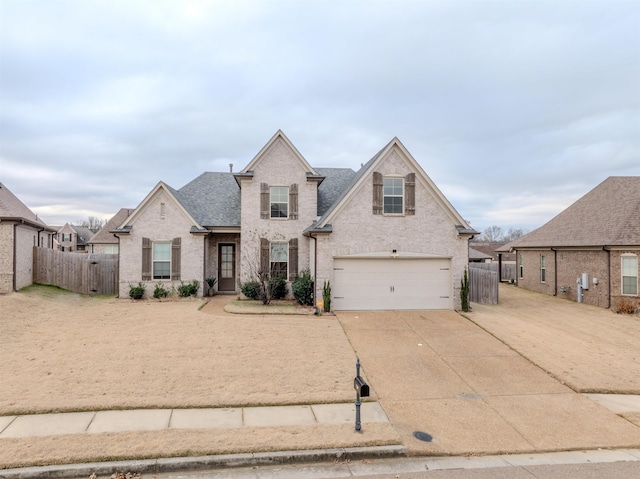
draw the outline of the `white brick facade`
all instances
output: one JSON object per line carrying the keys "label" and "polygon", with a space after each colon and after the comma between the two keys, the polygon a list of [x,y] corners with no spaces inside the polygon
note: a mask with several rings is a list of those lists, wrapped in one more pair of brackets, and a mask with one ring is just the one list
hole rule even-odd
{"label": "white brick facade", "polygon": [[[145,297],[152,296],[156,283],[161,282],[168,288],[181,285],[179,281],[152,279],[148,281],[142,281],[142,244],[143,238],[148,238],[153,242],[170,242],[174,238],[181,237],[181,280],[187,282],[197,280],[202,283],[204,275],[205,238],[201,235],[190,233],[192,222],[171,196],[161,187],[145,204],[137,213],[130,234],[120,234],[120,264],[119,297],[128,298],[130,285],[136,285],[141,281],[146,287]],[[198,294],[202,294],[202,285]]]}

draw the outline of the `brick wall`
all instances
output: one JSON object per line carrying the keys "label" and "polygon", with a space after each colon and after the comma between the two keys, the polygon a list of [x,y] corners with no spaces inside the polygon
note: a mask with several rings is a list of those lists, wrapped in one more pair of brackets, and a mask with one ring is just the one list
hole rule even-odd
{"label": "brick wall", "polygon": [[13,234],[14,227],[13,223],[4,221],[0,223],[0,294],[8,293],[13,291]]}
{"label": "brick wall", "polygon": [[[202,295],[202,284],[204,280],[204,263],[203,259],[205,237],[189,233],[192,224],[186,215],[163,189],[159,189],[139,213],[134,222],[131,234],[120,236],[120,266],[119,297],[128,298],[130,284],[136,285],[142,281],[142,238],[146,237],[153,241],[169,241],[177,237],[181,237],[181,279],[187,283],[195,279],[201,283],[198,295]],[[153,280],[142,283],[146,285],[145,297],[151,297],[156,283],[160,282],[164,283],[166,288],[180,285],[180,281]]]}
{"label": "brick wall", "polygon": [[[454,308],[460,308],[460,281],[468,262],[468,241],[458,237],[454,221],[448,216],[434,197],[421,181],[420,175],[416,175],[415,216],[394,216],[374,215],[372,211],[372,172],[369,173],[359,189],[348,201],[333,222],[333,234],[318,237],[318,250],[317,293],[320,298],[324,280],[333,280],[333,256],[377,252],[390,252],[394,249],[402,253],[408,252],[438,255],[452,258],[452,288]],[[376,170],[385,175],[399,175],[403,177],[412,171],[407,163],[394,148]]]}
{"label": "brick wall", "polygon": [[614,250],[610,252],[611,256],[611,306],[612,310],[618,312],[622,306],[624,309],[631,308],[640,309],[640,297],[638,296],[622,295],[621,259],[623,255],[628,254],[640,256],[640,248],[627,248],[629,249]]}
{"label": "brick wall", "polygon": [[[256,166],[253,179],[242,180],[241,187],[241,254],[242,258],[241,281],[250,280],[259,262],[260,246],[260,238],[265,238],[272,242],[276,241],[287,242],[293,238],[298,238],[298,271],[309,267],[309,239],[303,236],[303,232],[317,217],[317,182],[307,182],[306,172],[294,153],[283,140],[279,139],[270,146]],[[266,183],[271,186],[289,186],[294,183],[298,185],[298,219],[260,219],[260,183]]]}

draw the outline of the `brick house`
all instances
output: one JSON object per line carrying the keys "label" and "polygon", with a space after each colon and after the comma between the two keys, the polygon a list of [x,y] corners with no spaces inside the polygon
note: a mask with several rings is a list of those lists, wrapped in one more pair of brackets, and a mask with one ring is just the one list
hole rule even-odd
{"label": "brick house", "polygon": [[578,300],[578,278],[583,302],[619,311],[622,306],[640,308],[640,299],[638,288],[638,257],[640,253],[640,176],[630,177],[610,177],[540,228],[502,247],[501,251],[516,252],[516,281],[518,286],[547,294]]}
{"label": "brick house", "polygon": [[88,242],[94,235],[96,232],[86,227],[74,225],[67,223],[65,225],[58,229],[56,237],[57,239],[57,246],[60,251],[67,252],[89,252]]}
{"label": "brick house", "polygon": [[459,307],[459,284],[468,260],[468,241],[476,233],[452,206],[397,138],[392,140],[357,172],[347,168],[313,168],[282,132],[278,131],[241,172],[205,172],[177,191],[161,181],[114,231],[120,242],[120,297],[128,297],[129,284],[146,283],[148,296],[157,282],[171,283],[217,277],[216,291],[223,293],[239,293],[238,282],[252,279],[260,268],[285,276],[290,282],[303,269],[309,269],[315,281],[316,295],[320,298],[324,281],[331,281],[334,309],[448,309]]}
{"label": "brick house", "polygon": [[33,246],[53,248],[55,229],[48,226],[10,191],[4,184],[0,183],[0,293],[6,293],[18,290],[32,284],[33,270]]}

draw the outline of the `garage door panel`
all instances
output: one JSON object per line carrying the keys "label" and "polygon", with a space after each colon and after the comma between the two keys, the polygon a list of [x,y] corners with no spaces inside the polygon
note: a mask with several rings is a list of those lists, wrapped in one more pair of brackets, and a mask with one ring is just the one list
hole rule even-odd
{"label": "garage door panel", "polygon": [[332,289],[334,296],[334,309],[339,310],[429,309],[452,309],[453,305],[451,294],[452,289],[450,265],[450,259],[413,259],[409,260],[387,259],[351,259],[339,258],[334,261],[334,279]]}

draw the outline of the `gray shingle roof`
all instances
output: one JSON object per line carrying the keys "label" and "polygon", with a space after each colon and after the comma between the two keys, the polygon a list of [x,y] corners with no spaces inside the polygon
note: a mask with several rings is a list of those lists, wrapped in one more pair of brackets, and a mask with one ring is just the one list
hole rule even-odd
{"label": "gray shingle roof", "polygon": [[627,177],[609,177],[577,201],[541,227],[505,246],[512,248],[580,246],[640,246],[640,176],[629,176]]}
{"label": "gray shingle roof", "polygon": [[128,216],[133,213],[134,209],[128,208],[121,208],[96,234],[92,236],[88,243],[91,244],[118,244],[118,239],[113,235],[112,230],[114,230],[123,223]]}
{"label": "gray shingle roof", "polygon": [[318,188],[318,197],[317,212],[318,216],[322,216],[343,194],[356,174],[351,168],[314,168],[318,173],[325,178]]}
{"label": "gray shingle roof", "polygon": [[237,184],[232,173],[218,172],[205,172],[181,188],[177,191],[172,191],[187,210],[200,225],[206,227],[218,226],[229,227],[240,227],[240,189]]}

